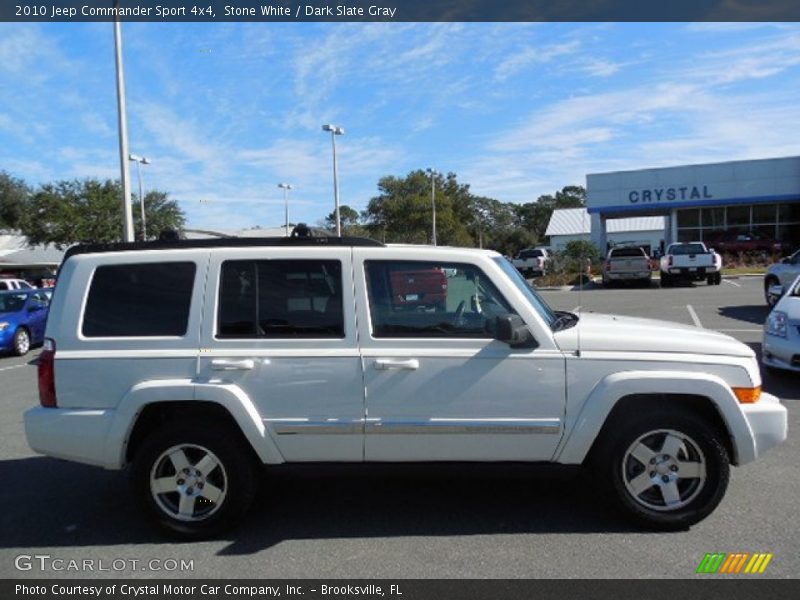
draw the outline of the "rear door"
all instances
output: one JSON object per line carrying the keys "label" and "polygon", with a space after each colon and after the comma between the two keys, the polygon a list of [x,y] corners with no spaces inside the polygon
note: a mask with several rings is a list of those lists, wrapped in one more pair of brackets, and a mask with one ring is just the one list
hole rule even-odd
{"label": "rear door", "polygon": [[253,401],[266,428],[287,461],[363,461],[364,387],[355,325],[351,252],[349,248],[260,247],[211,251],[199,366],[199,380],[236,384]]}

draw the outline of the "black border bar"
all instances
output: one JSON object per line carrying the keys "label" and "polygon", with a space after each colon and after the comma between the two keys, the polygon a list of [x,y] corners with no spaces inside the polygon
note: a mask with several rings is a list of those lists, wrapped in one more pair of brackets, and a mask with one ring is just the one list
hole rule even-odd
{"label": "black border bar", "polygon": [[[385,580],[260,580],[142,579],[38,579],[0,580],[0,598],[8,600],[25,598],[39,600],[207,600],[380,600],[519,600],[525,599],[548,600],[668,600],[700,598],[704,600],[755,600],[798,597],[800,582],[796,580],[770,580],[751,575],[724,579],[706,575],[682,580],[637,579],[633,580],[441,580],[417,580],[407,579]],[[280,590],[280,594],[257,592],[267,587]]]}
{"label": "black border bar", "polygon": [[115,6],[123,9],[122,21],[149,22],[483,22],[692,22],[701,21],[724,22],[800,22],[800,3],[795,0],[368,0],[53,0],[1,0],[0,5],[0,22],[84,22],[113,21]]}

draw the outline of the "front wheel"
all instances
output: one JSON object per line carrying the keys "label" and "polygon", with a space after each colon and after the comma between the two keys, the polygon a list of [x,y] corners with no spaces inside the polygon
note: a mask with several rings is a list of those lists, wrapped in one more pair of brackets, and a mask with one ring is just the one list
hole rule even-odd
{"label": "front wheel", "polygon": [[774,285],[779,285],[779,280],[774,277],[769,277],[765,279],[764,285],[765,301],[769,307],[774,307],[777,303],[780,298],[769,293],[769,289]]}
{"label": "front wheel", "polygon": [[246,511],[252,502],[256,488],[256,465],[251,453],[236,431],[218,427],[204,420],[194,420],[182,425],[169,424],[146,439],[133,461],[132,482],[135,492],[148,515],[160,526],[173,534],[186,539],[198,539],[213,535],[233,525]]}
{"label": "front wheel", "polygon": [[647,527],[663,530],[676,530],[685,529],[707,517],[723,499],[729,479],[729,457],[718,432],[691,414],[656,413],[629,421],[617,430],[604,461],[606,472],[619,505],[630,518]]}
{"label": "front wheel", "polygon": [[29,352],[31,345],[31,340],[29,332],[23,327],[16,330],[13,340],[13,353],[17,356],[23,356]]}

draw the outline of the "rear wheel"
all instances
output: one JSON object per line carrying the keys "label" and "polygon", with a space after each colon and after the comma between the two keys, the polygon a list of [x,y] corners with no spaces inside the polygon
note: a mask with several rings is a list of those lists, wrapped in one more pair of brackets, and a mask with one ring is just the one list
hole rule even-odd
{"label": "rear wheel", "polygon": [[661,275],[661,279],[660,284],[662,288],[669,287],[673,286],[672,285],[672,279],[670,275],[662,272]]}
{"label": "rear wheel", "polygon": [[256,488],[256,465],[251,453],[237,431],[197,419],[178,425],[171,423],[153,433],[145,440],[134,460],[132,474],[134,490],[149,517],[169,532],[185,539],[198,539],[215,534],[233,525],[246,511],[252,502]]}
{"label": "rear wheel", "polygon": [[23,327],[17,329],[14,335],[13,344],[13,353],[18,356],[23,356],[29,352],[31,345],[31,339],[28,330]]}
{"label": "rear wheel", "polygon": [[615,430],[613,437],[602,450],[602,467],[620,507],[630,518],[647,527],[664,530],[684,529],[702,520],[714,510],[725,494],[729,478],[729,457],[718,432],[691,413],[655,413],[628,420]]}

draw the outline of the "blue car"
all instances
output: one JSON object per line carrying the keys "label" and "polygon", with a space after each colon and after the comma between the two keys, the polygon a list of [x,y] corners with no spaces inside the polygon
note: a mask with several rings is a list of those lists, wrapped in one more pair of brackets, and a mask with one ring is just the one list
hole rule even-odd
{"label": "blue car", "polygon": [[0,352],[11,352],[18,356],[25,355],[34,344],[43,343],[46,322],[49,310],[51,290],[41,289],[5,291],[0,292]]}

